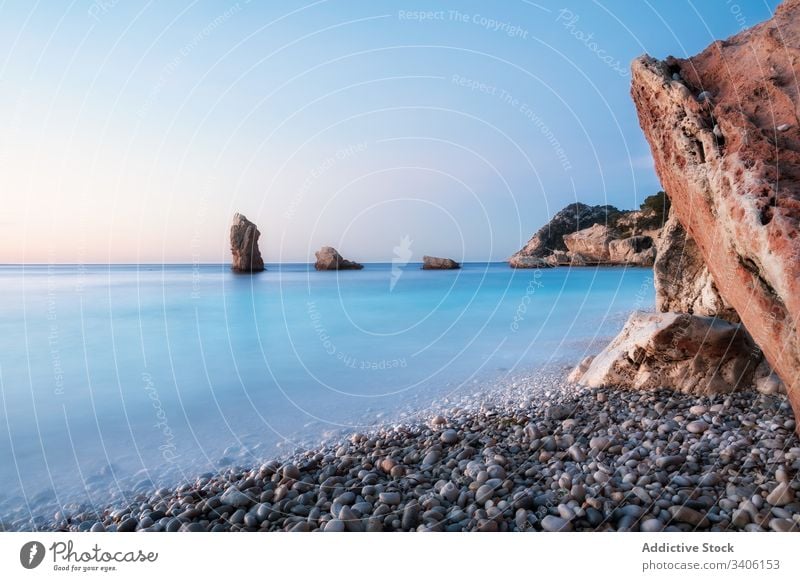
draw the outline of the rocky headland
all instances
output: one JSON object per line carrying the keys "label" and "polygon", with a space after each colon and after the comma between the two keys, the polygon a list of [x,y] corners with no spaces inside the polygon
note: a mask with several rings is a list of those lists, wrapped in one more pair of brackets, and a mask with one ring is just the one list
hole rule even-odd
{"label": "rocky headland", "polygon": [[359,270],[363,269],[363,265],[350,260],[344,259],[338,251],[332,247],[323,247],[315,253],[316,258],[315,269],[319,271],[338,270]]}
{"label": "rocky headland", "polygon": [[648,198],[639,210],[620,210],[611,205],[592,206],[581,203],[570,204],[554,215],[546,225],[539,229],[523,248],[509,258],[508,263],[513,268],[545,268],[559,266],[586,266],[611,265],[652,266],[656,257],[656,244],[668,209],[668,200],[662,192]]}
{"label": "rocky headland", "polygon": [[232,271],[243,273],[253,273],[265,270],[263,261],[258,244],[260,233],[255,224],[251,222],[242,214],[236,213],[234,217],[230,232],[230,238],[232,257]]}

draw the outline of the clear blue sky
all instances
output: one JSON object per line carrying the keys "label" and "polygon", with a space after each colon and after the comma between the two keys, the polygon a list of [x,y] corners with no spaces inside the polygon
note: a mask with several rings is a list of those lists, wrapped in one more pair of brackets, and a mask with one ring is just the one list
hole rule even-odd
{"label": "clear blue sky", "polygon": [[505,259],[558,209],[575,200],[633,208],[659,187],[629,94],[629,62],[639,54],[686,56],[771,16],[775,0],[642,1],[369,2],[365,1],[272,2],[139,2],[131,0],[40,2],[13,0],[0,6],[0,262],[219,262],[229,260],[227,233],[233,212],[240,211],[259,224],[266,261],[306,261],[320,245],[336,245],[346,256],[365,261],[388,260],[406,235],[414,261],[429,253],[467,260]]}

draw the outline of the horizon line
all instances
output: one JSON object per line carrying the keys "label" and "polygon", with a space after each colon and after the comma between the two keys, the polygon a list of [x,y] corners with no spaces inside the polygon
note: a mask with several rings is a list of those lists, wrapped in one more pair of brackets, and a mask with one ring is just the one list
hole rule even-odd
{"label": "horizon line", "polygon": [[[56,262],[0,263],[0,267],[49,266],[231,266],[232,263],[228,262],[218,263],[220,262],[84,262],[78,263]],[[499,260],[470,260],[456,261],[462,264],[508,263],[509,259],[503,259]],[[316,262],[292,261],[270,262],[265,260],[264,265],[312,265]],[[393,264],[392,260],[377,260],[375,261],[361,261],[360,264]],[[404,264],[423,264],[423,261],[409,261]]]}

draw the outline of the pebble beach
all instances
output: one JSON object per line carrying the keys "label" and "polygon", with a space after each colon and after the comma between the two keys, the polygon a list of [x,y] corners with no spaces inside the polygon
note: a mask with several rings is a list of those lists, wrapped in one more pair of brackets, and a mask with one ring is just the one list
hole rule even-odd
{"label": "pebble beach", "polygon": [[388,532],[393,531],[505,532],[510,531],[800,531],[797,471],[800,467],[800,442],[795,434],[795,420],[786,397],[746,392],[702,398],[669,391],[640,391],[580,388],[566,384],[561,374],[545,375],[486,394],[476,392],[411,419],[388,424],[256,465],[203,474],[178,486],[135,495],[114,506],[86,507],[57,513],[44,529],[68,531],[190,531]]}

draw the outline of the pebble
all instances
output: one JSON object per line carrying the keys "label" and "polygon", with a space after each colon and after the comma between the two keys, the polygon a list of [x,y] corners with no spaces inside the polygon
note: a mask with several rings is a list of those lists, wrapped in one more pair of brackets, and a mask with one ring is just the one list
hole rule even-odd
{"label": "pebble", "polygon": [[345,532],[345,524],[342,520],[338,519],[332,519],[325,524],[324,531],[327,532]]}
{"label": "pebble", "polygon": [[701,513],[687,506],[682,505],[680,506],[672,506],[669,508],[669,512],[674,520],[680,522],[688,524],[698,528],[708,528],[710,524],[707,518]]}
{"label": "pebble", "polygon": [[442,488],[440,493],[443,498],[449,502],[452,503],[456,501],[460,493],[459,488],[452,482],[447,482]]}
{"label": "pebble", "polygon": [[573,444],[575,445],[570,446],[567,451],[572,458],[576,462],[584,462],[587,458],[585,453],[577,444]]}
{"label": "pebble", "polygon": [[448,429],[443,431],[440,437],[441,441],[445,444],[450,445],[457,443],[459,440],[458,432],[453,429]]}
{"label": "pebble", "polygon": [[494,496],[494,489],[491,485],[484,484],[476,491],[475,498],[477,503],[483,505]]}
{"label": "pebble", "polygon": [[[533,380],[500,395],[476,394],[471,404],[463,401],[431,421],[407,419],[400,424],[379,426],[366,433],[337,436],[319,447],[298,449],[284,460],[240,468],[233,460],[219,473],[205,473],[175,488],[161,488],[144,498],[152,484],[148,479],[135,486],[137,499],[96,510],[65,508],[34,525],[44,530],[251,531],[411,531],[638,530],[646,532],[690,530],[787,530],[800,523],[800,504],[796,496],[794,475],[800,468],[800,447],[789,405],[777,396],[738,392],[721,397],[697,397],[665,391],[632,392],[609,389],[572,388],[564,385],[539,393]],[[11,522],[16,529],[33,526],[28,514]]]}
{"label": "pebble", "polygon": [[766,502],[774,506],[784,506],[795,501],[795,492],[787,482],[780,482],[766,498]]}
{"label": "pebble", "polygon": [[712,97],[711,93],[707,91],[703,91],[697,95],[697,100],[701,102],[709,101],[713,98]]}
{"label": "pebble", "polygon": [[662,469],[668,468],[680,465],[683,465],[686,461],[686,457],[677,455],[673,455],[671,456],[662,456],[656,459],[655,463],[657,468]]}
{"label": "pebble", "polygon": [[794,529],[797,530],[797,525],[791,520],[779,518],[774,518],[769,521],[769,526],[773,531],[782,532],[788,532]]}
{"label": "pebble", "polygon": [[247,506],[253,503],[252,499],[234,487],[229,487],[220,497],[220,501],[225,504],[235,507],[242,507]]}
{"label": "pebble", "polygon": [[419,514],[419,504],[415,501],[411,501],[406,506],[402,515],[401,526],[403,530],[412,530],[417,526]]}
{"label": "pebble", "polygon": [[640,532],[660,532],[664,529],[664,525],[661,521],[657,519],[651,518],[643,521],[640,526]]}
{"label": "pebble", "polygon": [[135,531],[138,524],[138,521],[134,518],[128,518],[123,521],[117,526],[117,532],[131,532]]}
{"label": "pebble", "polygon": [[709,425],[705,421],[700,420],[694,421],[687,424],[686,428],[690,433],[697,434],[701,434],[709,429]]}
{"label": "pebble", "polygon": [[551,515],[547,515],[542,519],[541,524],[543,530],[549,532],[567,532],[573,530],[571,523],[562,518]]}
{"label": "pebble", "polygon": [[557,404],[548,408],[546,414],[547,418],[559,421],[563,420],[569,417],[571,413],[571,409],[566,406]]}
{"label": "pebble", "polygon": [[441,453],[436,450],[432,450],[426,454],[423,460],[422,465],[423,467],[435,465],[441,458]]}
{"label": "pebble", "polygon": [[402,498],[400,492],[382,492],[379,496],[380,502],[390,505],[400,505]]}

